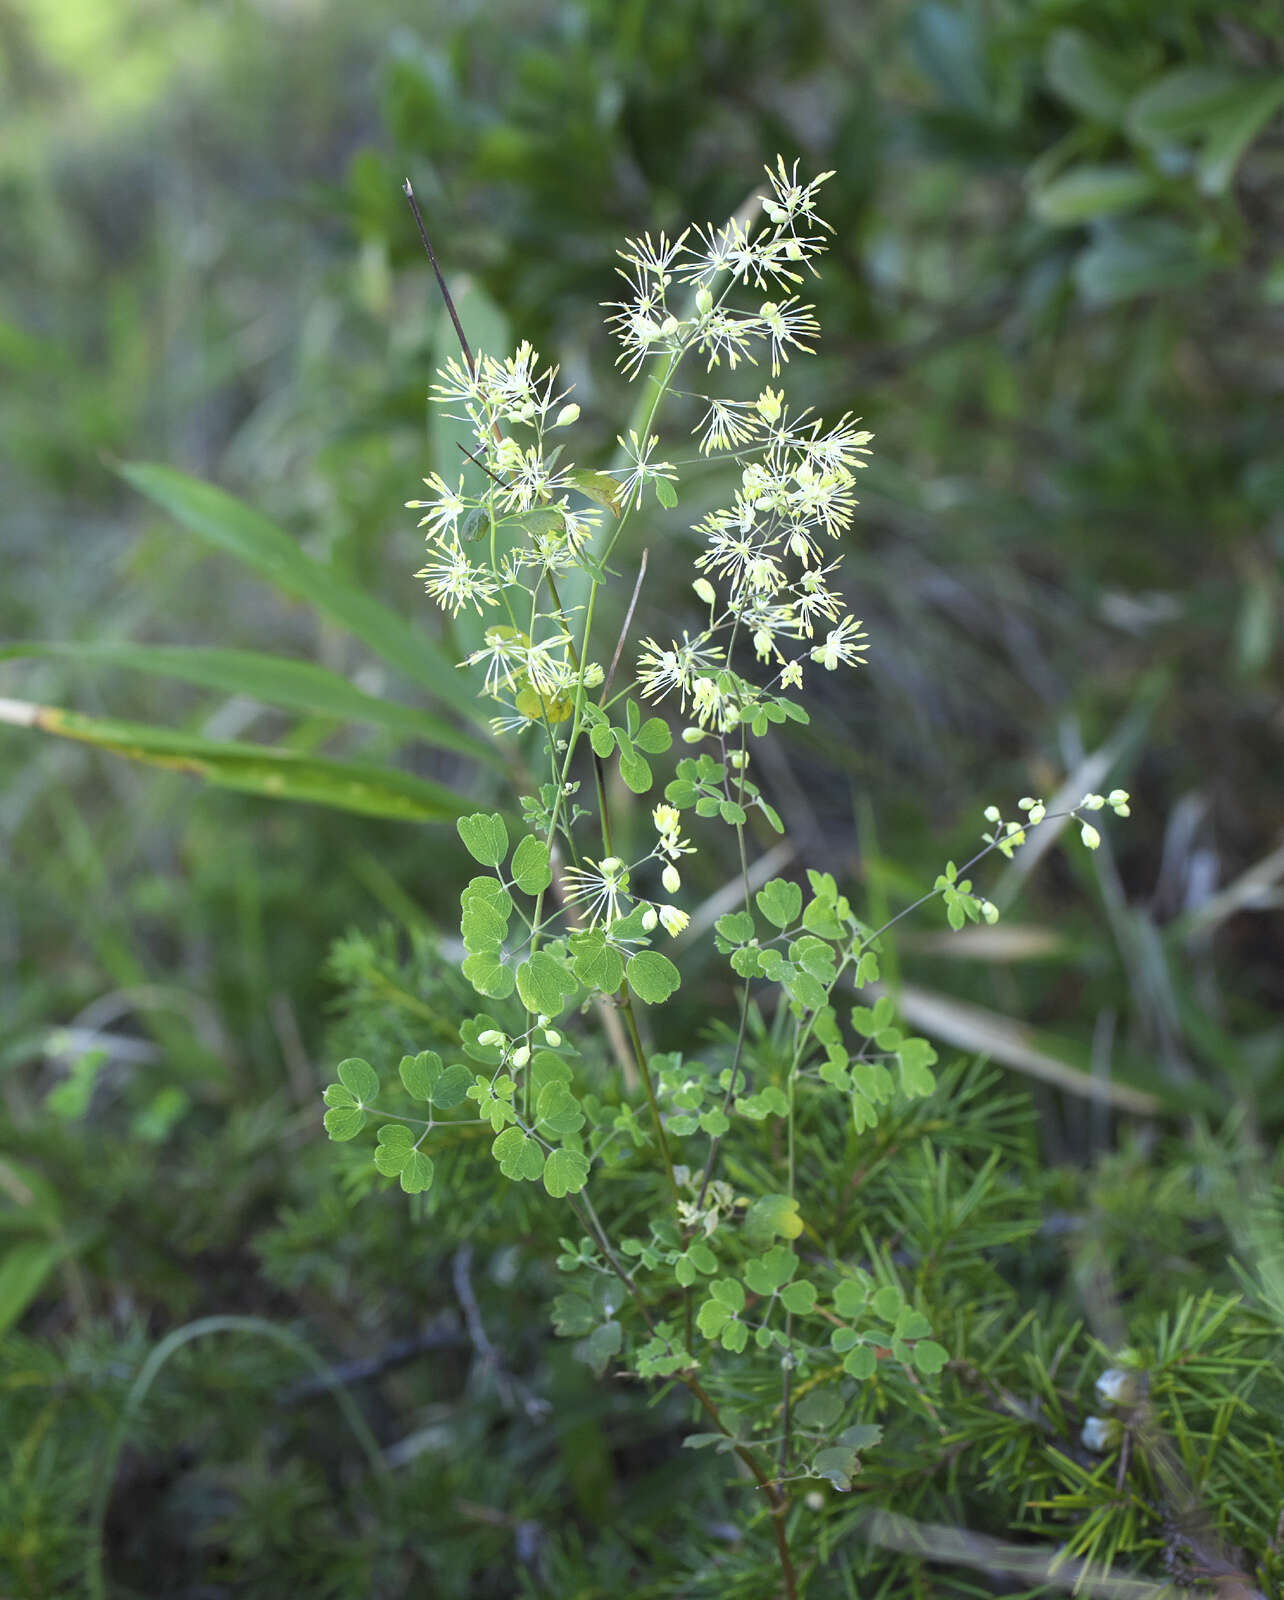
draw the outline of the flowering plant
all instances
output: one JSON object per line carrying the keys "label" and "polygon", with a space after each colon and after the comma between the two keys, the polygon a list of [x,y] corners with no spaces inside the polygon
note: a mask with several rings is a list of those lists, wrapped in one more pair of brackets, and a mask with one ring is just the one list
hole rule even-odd
{"label": "flowering plant", "polygon": [[[816,209],[826,172],[804,184],[778,160],[757,219],[632,240],[622,253],[625,296],[608,307],[623,370],[648,385],[639,425],[619,436],[622,465],[612,473],[572,465],[560,444],[580,410],[525,342],[510,357],[462,350],[440,370],[433,398],[468,430],[475,478],[431,472],[419,510],[429,553],[420,576],[443,611],[483,618],[482,640],[463,659],[492,705],[494,734],[537,743],[541,770],[520,802],[520,836],[501,811],[460,819],[460,842],[478,869],[461,894],[462,967],[480,1008],[459,1022],[457,1060],[426,1049],[384,1078],[365,1060],[345,1060],[325,1094],[329,1136],[350,1141],[377,1117],[375,1167],[413,1195],[432,1188],[434,1131],[463,1120],[489,1124],[492,1157],[513,1183],[537,1183],[575,1219],[557,1264],[567,1278],[553,1318],[592,1366],[685,1385],[703,1422],[686,1443],[730,1452],[758,1488],[757,1518],[771,1528],[784,1593],[799,1592],[791,1529],[820,1480],[844,1492],[883,1431],[866,1417],[872,1390],[919,1409],[950,1354],[875,1235],[856,1261],[807,1214],[798,1159],[800,1129],[824,1130],[837,1165],[852,1168],[887,1107],[933,1093],[936,1050],[899,1024],[894,994],[880,991],[880,929],[864,923],[831,873],[808,870],[802,883],[756,870],[756,839],[785,827],[753,776],[753,741],[808,714],[798,699],[810,673],[862,667],[867,635],[842,598],[837,572],[871,435],[847,414],[829,426],[769,385],[747,398],[677,390],[680,370],[769,366],[772,379],[818,335],[813,309],[798,298],[830,231]],[[598,599],[629,526],[652,497],[663,513],[677,508],[679,469],[661,450],[660,413],[676,398],[695,399],[700,454],[724,456],[739,472],[731,503],[696,520],[692,622],[678,638],[644,637],[623,674],[637,589],[618,640],[598,637]],[[727,1014],[699,1052],[652,1047],[683,976],[665,947],[696,960],[681,866],[708,827],[728,829],[739,871],[733,906],[712,918],[714,947],[727,966]],[[951,862],[920,902],[939,898],[952,928],[999,914]],[[1022,798],[1020,823],[989,807],[981,852],[1010,856],[1049,815],[1042,800]],[[648,840],[628,850],[611,808],[621,789],[652,800]],[[1071,813],[1129,810],[1126,792],[1086,796]],[[665,712],[675,715],[686,753],[657,778],[674,736]],[[604,1036],[619,1068],[613,1077],[598,1064]],[[1083,843],[1099,844],[1097,828],[1081,818]]]}

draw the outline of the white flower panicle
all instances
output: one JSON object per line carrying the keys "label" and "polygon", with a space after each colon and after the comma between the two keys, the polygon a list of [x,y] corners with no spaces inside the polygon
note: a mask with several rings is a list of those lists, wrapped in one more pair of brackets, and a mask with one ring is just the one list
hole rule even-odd
{"label": "white flower panicle", "polygon": [[[805,182],[778,157],[757,218],[633,238],[620,253],[624,296],[606,308],[625,373],[653,375],[653,403],[618,440],[620,465],[611,473],[578,469],[565,458],[562,442],[581,410],[527,341],[505,356],[482,352],[448,360],[437,373],[431,399],[469,432],[465,462],[439,463],[409,507],[419,514],[428,552],[419,576],[443,611],[486,618],[481,644],[472,643],[459,664],[478,673],[481,691],[496,704],[491,726],[499,733],[544,728],[555,775],[563,786],[576,742],[628,688],[590,708],[585,695],[607,679],[589,654],[588,620],[593,614],[581,582],[565,606],[558,584],[566,572],[586,575],[591,597],[622,528],[651,492],[664,509],[677,506],[677,468],[662,446],[656,418],[680,362],[689,356],[709,372],[761,365],[775,381],[791,358],[811,353],[820,330],[813,309],[799,293],[832,231],[816,210],[827,172]],[[702,454],[726,453],[739,468],[731,504],[700,519],[693,589],[708,618],[701,629],[667,641],[645,637],[638,650],[633,690],[649,701],[669,700],[690,723],[681,737],[732,736],[748,722],[756,733],[798,707],[774,704],[782,692],[802,686],[804,669],[863,665],[867,637],[836,586],[839,560],[828,548],[851,526],[856,472],[866,465],[870,435],[848,414],[830,427],[807,411],[792,411],[782,390],[768,385],[753,396],[703,395],[697,433]],[[649,854],[630,866],[609,850],[563,871],[567,900],[582,925],[611,927],[640,910],[643,927],[676,936],[688,925],[685,911],[631,891],[631,880],[650,862],[667,897],[681,889],[680,859],[694,848],[681,834],[676,809],[660,805],[653,814],[658,839]],[[731,665],[735,648],[752,661],[753,681]],[[728,770],[744,771],[745,751],[726,749]]]}

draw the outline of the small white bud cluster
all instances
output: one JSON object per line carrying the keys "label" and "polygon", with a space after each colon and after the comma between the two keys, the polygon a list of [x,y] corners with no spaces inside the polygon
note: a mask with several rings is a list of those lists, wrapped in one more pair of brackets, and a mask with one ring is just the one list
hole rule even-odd
{"label": "small white bud cluster", "polygon": [[[1120,817],[1130,816],[1129,793],[1121,789],[1113,789],[1107,797],[1091,792],[1087,793],[1075,808],[1076,812],[1080,810],[1100,811],[1108,806]],[[1090,823],[1081,820],[1081,840],[1086,847],[1093,850],[1097,849],[1101,842],[1100,832]]]}
{"label": "small white bud cluster", "polygon": [[[1120,1365],[1106,1370],[1097,1377],[1095,1387],[1098,1399],[1104,1407],[1132,1408],[1138,1404],[1144,1394],[1145,1378],[1137,1351],[1126,1349],[1119,1353]],[[1085,1448],[1099,1454],[1106,1453],[1122,1442],[1125,1424],[1115,1416],[1099,1417],[1094,1415],[1086,1418],[1080,1435]],[[1123,795],[1121,803],[1126,806],[1127,798],[1122,791],[1114,791],[1115,795]],[[1102,804],[1110,803],[1108,797]]]}
{"label": "small white bud cluster", "polygon": [[982,838],[986,843],[995,845],[1006,858],[1011,859],[1015,849],[1026,842],[1026,831],[1020,824],[1014,821],[1004,822],[998,807],[991,805],[986,807],[983,815],[993,826],[993,832],[983,834]]}

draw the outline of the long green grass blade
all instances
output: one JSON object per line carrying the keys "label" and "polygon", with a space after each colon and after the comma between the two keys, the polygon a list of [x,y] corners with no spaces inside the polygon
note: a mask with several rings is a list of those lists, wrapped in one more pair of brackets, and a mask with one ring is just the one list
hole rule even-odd
{"label": "long green grass blade", "polygon": [[289,1329],[254,1315],[213,1315],[176,1328],[156,1345],[136,1376],[106,1444],[89,1509],[88,1534],[85,1549],[85,1587],[92,1600],[106,1600],[107,1586],[104,1558],[104,1532],[106,1515],[119,1458],[134,1418],[162,1369],[175,1353],[189,1343],[212,1334],[239,1333],[268,1338],[297,1356],[325,1383],[366,1457],[376,1483],[385,1491],[390,1477],[386,1460],[366,1420],[349,1392],[313,1348]]}
{"label": "long green grass blade", "polygon": [[214,785],[283,800],[306,801],[371,816],[414,822],[449,821],[472,810],[476,801],[435,783],[390,768],[324,759],[247,743],[223,742],[139,724],[87,717],[71,711],[0,699],[0,722],[29,727],[87,743],[133,760],[198,776]]}
{"label": "long green grass blade", "polygon": [[57,642],[20,641],[0,645],[0,660],[29,657],[63,657],[79,663],[141,671],[307,713],[373,724],[434,747],[460,752],[499,768],[503,764],[494,744],[469,736],[432,712],[364,693],[342,676],[312,663],[255,652],[214,648],[143,645],[125,641]]}
{"label": "long green grass blade", "polygon": [[486,721],[481,708],[443,651],[424,633],[374,597],[353,586],[325,564],[306,554],[285,531],[219,488],[157,463],[122,463],[118,469],[124,479],[207,543],[247,564],[277,588],[304,600],[363,642],[383,660],[479,725]]}

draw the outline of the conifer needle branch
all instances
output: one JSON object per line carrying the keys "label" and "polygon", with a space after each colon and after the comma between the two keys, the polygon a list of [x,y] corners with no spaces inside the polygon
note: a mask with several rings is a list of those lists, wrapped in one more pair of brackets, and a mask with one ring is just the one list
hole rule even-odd
{"label": "conifer needle branch", "polygon": [[475,374],[475,363],[452,297],[444,279],[428,235],[411,181],[407,177],[402,186],[416,222],[421,239],[435,276],[439,289],[458,338],[464,358],[470,374]]}

